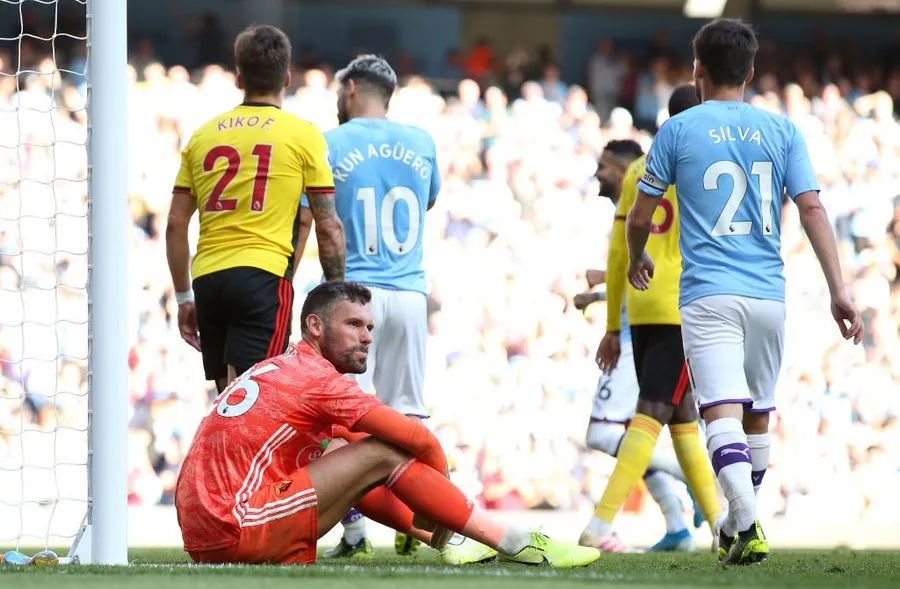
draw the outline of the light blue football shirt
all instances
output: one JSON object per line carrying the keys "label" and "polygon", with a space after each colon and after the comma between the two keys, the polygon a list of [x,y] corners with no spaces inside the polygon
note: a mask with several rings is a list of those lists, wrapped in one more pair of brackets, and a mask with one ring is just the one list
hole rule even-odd
{"label": "light blue football shirt", "polygon": [[631,341],[630,326],[628,322],[626,308],[624,304],[622,306],[622,313],[620,333],[620,341]]}
{"label": "light blue football shirt", "polygon": [[[345,279],[388,289],[426,292],[422,242],[425,213],[429,205],[435,201],[441,186],[434,142],[425,130],[384,119],[367,119],[355,118],[324,134],[328,145],[328,158],[335,178],[335,201],[336,211],[344,226],[347,248]],[[305,194],[301,205],[309,207]]]}
{"label": "light blue football shirt", "polygon": [[783,301],[785,293],[780,237],[782,200],[785,189],[792,200],[805,191],[819,191],[817,179],[809,159],[804,139],[794,124],[787,119],[742,102],[706,101],[668,120],[659,131],[648,154],[646,172],[638,187],[647,194],[661,197],[669,185],[675,183],[680,215],[682,266],[680,306],[704,296],[724,294]]}

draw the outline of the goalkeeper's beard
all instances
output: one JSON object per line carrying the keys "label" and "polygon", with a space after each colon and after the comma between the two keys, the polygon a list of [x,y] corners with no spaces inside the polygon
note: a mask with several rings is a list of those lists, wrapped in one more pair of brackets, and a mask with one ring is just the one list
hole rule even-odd
{"label": "goalkeeper's beard", "polygon": [[365,373],[367,368],[368,346],[360,344],[347,347],[343,347],[337,340],[333,331],[330,327],[326,326],[324,331],[324,335],[322,349],[323,356],[333,364],[338,372],[342,374],[361,374]]}

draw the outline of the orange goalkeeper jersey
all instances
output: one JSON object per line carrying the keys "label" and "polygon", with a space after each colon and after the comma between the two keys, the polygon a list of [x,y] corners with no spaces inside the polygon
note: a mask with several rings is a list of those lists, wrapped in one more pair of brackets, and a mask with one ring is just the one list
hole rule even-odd
{"label": "orange goalkeeper jersey", "polygon": [[646,155],[633,162],[626,171],[621,195],[618,202],[609,251],[607,273],[607,330],[620,330],[623,294],[629,323],[634,325],[661,324],[679,325],[681,321],[678,305],[679,285],[682,267],[681,253],[679,247],[679,210],[674,186],[670,187],[660,201],[654,215],[646,250],[655,263],[654,276],[647,291],[638,291],[629,284],[626,276],[629,256],[626,238],[625,221],[637,197],[637,184],[644,172]]}
{"label": "orange goalkeeper jersey", "polygon": [[243,266],[255,267],[283,277],[292,277],[294,248],[299,227],[299,207],[302,194],[334,191],[334,182],[327,156],[327,145],[321,132],[312,124],[272,105],[260,103],[245,103],[208,121],[193,134],[184,150],[174,191],[192,194],[196,199],[200,217],[200,236],[192,266],[192,278],[229,268]]}
{"label": "orange goalkeeper jersey", "polygon": [[217,398],[198,428],[178,478],[175,502],[185,550],[198,552],[223,548],[238,543],[241,527],[257,525],[292,513],[316,501],[306,490],[287,492],[277,505],[262,511],[248,506],[248,499],[262,487],[290,479],[289,475],[322,455],[328,438],[333,437],[335,426],[352,429],[361,418],[382,405],[375,395],[366,395],[351,378],[341,374],[306,342],[292,345],[285,354],[260,363],[239,378]]}

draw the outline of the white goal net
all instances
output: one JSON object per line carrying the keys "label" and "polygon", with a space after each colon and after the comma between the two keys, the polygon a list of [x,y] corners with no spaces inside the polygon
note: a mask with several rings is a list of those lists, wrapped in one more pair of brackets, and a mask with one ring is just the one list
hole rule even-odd
{"label": "white goal net", "polygon": [[0,0],[0,550],[19,549],[28,554],[47,547],[67,552],[91,518],[91,361],[91,298],[89,286],[92,272],[88,151],[90,86],[87,75],[90,3],[86,0]]}

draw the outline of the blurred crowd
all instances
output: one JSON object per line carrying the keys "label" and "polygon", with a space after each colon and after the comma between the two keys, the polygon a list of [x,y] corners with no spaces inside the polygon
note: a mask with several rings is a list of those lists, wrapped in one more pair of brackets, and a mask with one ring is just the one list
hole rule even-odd
{"label": "blurred crowd", "polygon": [[[407,76],[392,101],[390,117],[426,128],[437,143],[444,188],[426,222],[425,257],[430,293],[426,400],[434,413],[430,422],[452,461],[455,479],[465,492],[493,509],[572,509],[591,503],[600,496],[614,462],[584,447],[584,434],[599,372],[592,359],[604,330],[605,302],[576,312],[571,297],[585,289],[585,269],[604,267],[614,206],[597,195],[596,162],[607,140],[632,137],[648,149],[672,87],[691,78],[689,65],[653,49],[644,60],[618,54],[609,41],[600,43],[582,87],[562,81],[552,61],[533,63],[521,51],[500,64],[490,55],[479,71],[459,70],[454,92],[441,97],[425,77]],[[900,86],[897,70],[858,70],[845,54],[772,61],[765,43],[748,101],[791,118],[805,135],[839,242],[843,270],[866,320],[866,339],[860,348],[841,342],[830,316],[827,290],[792,204],[784,207],[783,249],[787,276],[787,345],[773,422],[772,461],[760,499],[764,517],[895,518],[895,498],[900,492],[900,171],[900,127],[894,117]],[[85,89],[81,57],[57,64],[45,53],[26,50],[19,64],[11,54],[0,53],[0,391],[0,512],[24,500],[38,502],[85,495],[82,465],[87,455],[87,182]],[[131,222],[128,235],[129,439],[129,502],[136,505],[172,504],[177,471],[215,389],[203,379],[200,356],[180,340],[175,324],[176,308],[165,256],[164,229],[180,149],[198,124],[242,100],[231,72],[217,65],[197,70],[164,66],[145,53],[128,69],[129,147],[120,161],[93,165],[127,165]],[[330,68],[298,69],[284,107],[327,130],[337,124]],[[302,297],[321,277],[313,238],[297,273],[294,340]]]}

